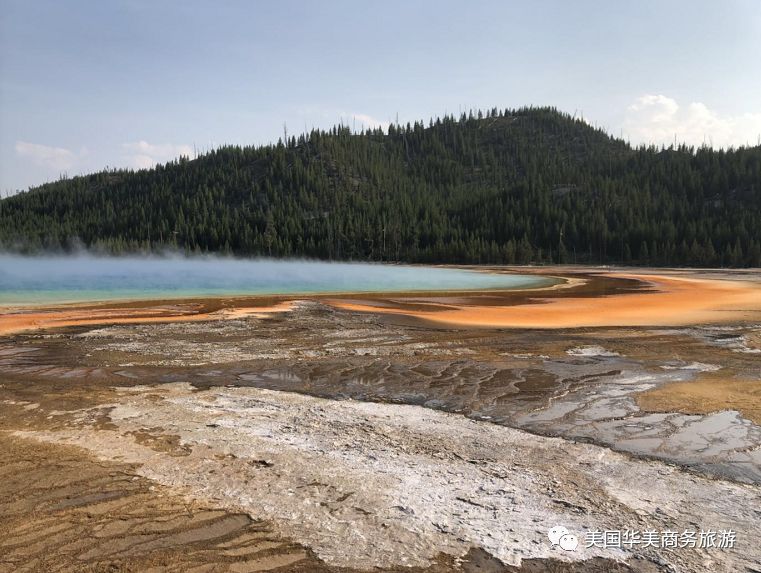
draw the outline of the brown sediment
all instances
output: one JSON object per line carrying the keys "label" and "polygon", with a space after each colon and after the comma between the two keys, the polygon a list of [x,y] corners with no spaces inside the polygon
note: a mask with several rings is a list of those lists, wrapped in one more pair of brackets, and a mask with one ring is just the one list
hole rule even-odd
{"label": "brown sediment", "polygon": [[98,461],[77,448],[46,445],[10,436],[2,431],[0,441],[0,571],[124,571],[157,570],[171,572],[186,571],[196,567],[213,567],[215,571],[266,571],[287,566],[289,571],[328,571],[326,567],[305,548],[277,536],[267,523],[253,520],[245,514],[219,510],[204,502],[194,501],[166,488],[157,488],[152,482],[136,475],[132,465]]}
{"label": "brown sediment", "polygon": [[[123,434],[110,462],[67,444],[48,445],[13,434],[19,432],[62,432],[86,425],[102,436],[119,430],[110,416],[116,403],[140,394],[149,402],[162,401],[163,385],[157,383],[167,369],[137,369],[135,378],[120,376],[128,367],[96,367],[79,364],[84,353],[71,346],[81,340],[67,333],[61,336],[42,339],[34,335],[19,335],[16,344],[0,346],[0,367],[3,371],[0,402],[0,571],[217,571],[222,572],[253,571],[354,573],[355,569],[327,565],[306,546],[305,540],[292,533],[292,525],[271,519],[251,519],[242,509],[223,505],[217,497],[202,496],[141,477],[141,469],[124,457],[130,444],[145,448],[158,459],[166,456],[177,461],[187,459],[197,447],[182,439],[168,424],[140,424]],[[658,568],[643,558],[626,563],[598,557],[571,563],[549,558],[526,558],[521,566],[504,565],[485,550],[476,548],[460,559],[444,554],[436,556],[429,566],[376,568],[371,561],[357,563],[358,570],[405,573],[473,573],[487,571],[509,573],[654,572]],[[207,450],[208,473],[220,476],[219,483],[224,483],[219,468],[240,462],[226,450]],[[266,453],[251,460],[254,475],[271,467],[271,458]],[[208,333],[205,324],[191,323],[179,327],[193,330],[205,337]],[[247,492],[255,497],[262,481],[253,481]],[[244,323],[231,323],[219,326],[251,331]],[[352,497],[335,502],[352,507]],[[190,393],[203,403],[205,392]],[[149,331],[162,328],[157,324],[139,328]],[[212,431],[202,420],[197,430]]]}
{"label": "brown sediment", "polygon": [[[159,571],[169,573],[204,571],[232,573],[275,571],[282,573],[358,573],[358,570],[328,566],[306,547],[278,535],[268,522],[252,519],[244,513],[222,509],[207,501],[191,499],[179,491],[159,485],[136,474],[136,468],[130,464],[99,460],[76,447],[46,444],[0,432],[0,571],[5,572]],[[654,573],[658,568],[647,560],[640,560],[629,564],[599,557],[572,563],[540,558],[526,559],[522,566],[506,566],[481,549],[473,549],[459,560],[443,554],[428,567],[394,567],[387,569],[371,568],[380,573],[518,573],[522,572],[539,573]]]}
{"label": "brown sediment", "polygon": [[710,373],[702,376],[695,380],[670,383],[644,392],[637,395],[637,403],[642,410],[653,412],[671,412],[676,411],[691,414],[705,414],[726,410],[736,410],[745,418],[761,425],[761,380],[738,379],[725,376],[718,373]]}
{"label": "brown sediment", "polygon": [[415,309],[392,303],[359,300],[333,299],[328,302],[335,307],[346,310],[408,316],[432,322],[461,327],[556,328],[625,326],[672,326],[704,323],[741,322],[761,319],[761,285],[750,281],[722,280],[658,274],[646,274],[617,272],[605,275],[605,278],[635,281],[650,288],[635,292],[616,292],[594,296],[578,296],[575,290],[562,291],[561,296],[547,296],[543,294],[522,302],[506,299],[503,305],[494,301],[484,304],[477,297],[444,306],[424,307],[420,303],[436,301],[418,301]]}
{"label": "brown sediment", "polygon": [[125,303],[108,306],[90,305],[64,305],[39,309],[0,309],[0,335],[4,335],[33,330],[39,330],[72,326],[81,326],[105,324],[136,324],[174,322],[187,322],[242,318],[248,316],[255,316],[290,311],[293,305],[293,301],[282,301],[274,304],[257,306],[251,303],[247,306],[229,307],[207,301],[157,305],[151,302],[139,303]]}

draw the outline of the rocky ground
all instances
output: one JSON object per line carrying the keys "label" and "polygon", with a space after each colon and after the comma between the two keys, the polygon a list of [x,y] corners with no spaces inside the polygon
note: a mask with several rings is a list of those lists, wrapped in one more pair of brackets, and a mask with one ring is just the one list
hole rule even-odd
{"label": "rocky ground", "polygon": [[[0,344],[0,453],[4,479],[0,488],[0,570],[234,571],[281,570],[536,571],[761,571],[761,554],[756,541],[761,535],[761,433],[757,419],[761,325],[752,323],[671,328],[592,328],[567,330],[453,329],[392,317],[341,311],[315,300],[297,303],[291,312],[209,322],[81,327],[5,337]],[[583,547],[588,532],[604,530],[734,530],[734,548]],[[562,524],[583,542],[575,552],[551,546],[546,530]]]}
{"label": "rocky ground", "polygon": [[[242,510],[255,519],[273,523],[279,537],[295,538],[329,566],[427,567],[442,553],[458,558],[479,547],[506,564],[518,565],[523,558],[589,559],[595,557],[625,560],[639,558],[689,571],[738,570],[760,562],[761,550],[755,546],[761,497],[757,487],[702,478],[660,463],[633,460],[597,446],[544,437],[415,406],[332,400],[254,388],[217,388],[199,392],[189,384],[173,383],[160,386],[122,388],[116,401],[73,412],[54,411],[53,416],[72,416],[68,429],[21,431],[13,435],[50,443],[80,446],[102,459],[135,464],[137,474],[229,510]],[[734,549],[691,549],[663,552],[649,547],[626,550],[581,546],[573,553],[549,546],[546,531],[560,524],[581,538],[595,530],[682,531],[692,529],[735,530],[738,546]],[[120,540],[113,548],[129,547],[129,542]],[[107,415],[110,428],[101,427]]]}

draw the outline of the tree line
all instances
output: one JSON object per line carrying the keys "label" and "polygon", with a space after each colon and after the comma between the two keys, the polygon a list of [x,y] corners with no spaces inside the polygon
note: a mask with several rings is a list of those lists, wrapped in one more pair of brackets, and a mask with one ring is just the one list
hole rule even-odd
{"label": "tree line", "polygon": [[184,158],[147,170],[108,170],[49,183],[0,201],[0,248],[25,252],[70,250],[79,245],[112,254],[179,248],[189,253],[220,252],[246,256],[307,257],[322,259],[454,263],[559,263],[715,266],[761,266],[761,146],[725,150],[706,147],[635,147],[554,108],[524,108],[516,110],[489,110],[359,132],[341,126],[290,137],[275,144],[248,147],[224,146],[192,160]]}

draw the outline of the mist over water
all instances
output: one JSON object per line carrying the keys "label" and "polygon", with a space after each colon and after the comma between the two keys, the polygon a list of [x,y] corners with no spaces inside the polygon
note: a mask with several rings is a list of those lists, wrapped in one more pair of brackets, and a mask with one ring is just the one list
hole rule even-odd
{"label": "mist over water", "polygon": [[492,274],[476,271],[417,266],[262,259],[241,259],[218,257],[99,257],[87,255],[26,257],[13,255],[0,255],[0,304],[27,304],[75,301],[164,298],[224,295],[365,292],[432,291],[524,288],[542,285],[550,281],[536,276]]}

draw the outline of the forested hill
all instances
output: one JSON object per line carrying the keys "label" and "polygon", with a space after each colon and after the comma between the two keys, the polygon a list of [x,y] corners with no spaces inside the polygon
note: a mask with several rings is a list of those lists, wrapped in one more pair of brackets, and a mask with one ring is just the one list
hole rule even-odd
{"label": "forested hill", "polygon": [[355,133],[345,127],[312,133],[263,147],[223,147],[193,160],[183,159],[145,171],[112,170],[51,183],[0,201],[0,247],[14,250],[69,249],[75,244],[115,253],[176,247],[191,252],[217,251],[246,255],[387,261],[472,263],[559,262],[721,266],[761,266],[761,147],[725,151],[706,148],[633,148],[582,121],[545,107],[448,117],[430,122]]}

